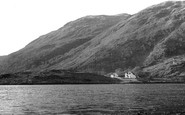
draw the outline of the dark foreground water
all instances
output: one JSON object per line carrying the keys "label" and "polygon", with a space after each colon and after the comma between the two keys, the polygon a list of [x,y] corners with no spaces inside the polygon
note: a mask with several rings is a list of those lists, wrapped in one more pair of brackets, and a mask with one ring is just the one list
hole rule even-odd
{"label": "dark foreground water", "polygon": [[145,115],[154,114],[174,114],[181,115],[185,114],[185,84],[122,84],[118,85],[54,85],[20,86],[0,86],[0,114],[5,115],[52,115],[64,114],[85,115],[108,115],[112,114],[119,115],[138,115],[147,114]]}

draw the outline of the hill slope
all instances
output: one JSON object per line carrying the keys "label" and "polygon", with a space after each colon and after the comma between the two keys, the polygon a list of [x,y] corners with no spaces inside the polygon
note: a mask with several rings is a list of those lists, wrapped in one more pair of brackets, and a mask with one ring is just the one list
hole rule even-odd
{"label": "hill slope", "polygon": [[5,72],[5,73],[22,71],[29,70],[38,70],[42,69],[47,68],[58,63],[66,58],[66,54],[72,50],[80,46],[94,38],[94,37],[99,35],[101,33],[117,23],[122,20],[128,19],[127,18],[131,15],[125,14],[121,14],[123,15],[111,16],[103,16],[105,15],[97,16],[87,16],[68,23],[61,28],[55,31],[49,33],[40,37],[29,44],[24,48],[14,53],[10,54],[2,64],[4,68],[1,68],[1,72]]}
{"label": "hill slope", "polygon": [[69,23],[63,27],[46,35],[42,36],[31,43],[21,50],[8,56],[3,63],[3,68],[0,72],[12,72],[28,70],[58,69],[70,69],[82,72],[92,72],[97,73],[101,72],[106,73],[112,72],[119,68],[124,69],[122,70],[132,69],[138,66],[141,67],[142,71],[148,73],[148,76],[155,78],[167,78],[181,80],[185,77],[184,73],[185,47],[185,8],[185,2],[180,1],[172,2],[174,1],[169,1],[145,9],[136,14],[132,15],[125,14],[114,16],[88,16]]}

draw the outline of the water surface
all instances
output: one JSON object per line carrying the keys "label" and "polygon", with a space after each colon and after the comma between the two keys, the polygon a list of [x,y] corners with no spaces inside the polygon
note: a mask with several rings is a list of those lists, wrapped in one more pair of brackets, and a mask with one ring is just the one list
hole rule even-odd
{"label": "water surface", "polygon": [[16,85],[6,86],[0,86],[0,113],[4,115],[14,114],[17,115],[48,115],[67,114],[82,115],[80,114],[91,115],[115,114],[117,115],[128,114],[132,114],[136,115],[141,114],[168,114],[185,113],[185,84],[120,84],[118,85],[39,85],[26,85],[20,86]]}

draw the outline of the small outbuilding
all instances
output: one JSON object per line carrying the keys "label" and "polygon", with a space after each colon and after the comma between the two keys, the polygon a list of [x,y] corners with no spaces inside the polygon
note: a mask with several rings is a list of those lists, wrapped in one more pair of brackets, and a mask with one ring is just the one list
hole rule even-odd
{"label": "small outbuilding", "polygon": [[131,72],[127,72],[129,73],[125,73],[125,78],[130,79],[136,79],[136,75],[135,75]]}

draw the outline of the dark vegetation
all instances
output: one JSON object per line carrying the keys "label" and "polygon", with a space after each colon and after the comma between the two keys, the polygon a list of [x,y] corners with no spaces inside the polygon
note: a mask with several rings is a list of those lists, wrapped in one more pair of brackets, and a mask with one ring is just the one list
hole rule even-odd
{"label": "dark vegetation", "polygon": [[37,72],[20,72],[8,74],[4,74],[0,75],[0,84],[3,85],[33,85],[40,84],[38,85],[45,84],[111,84],[120,83],[120,80],[114,79],[112,79],[108,77],[103,76],[90,73],[75,73],[70,71],[62,70],[45,70],[47,71]]}

